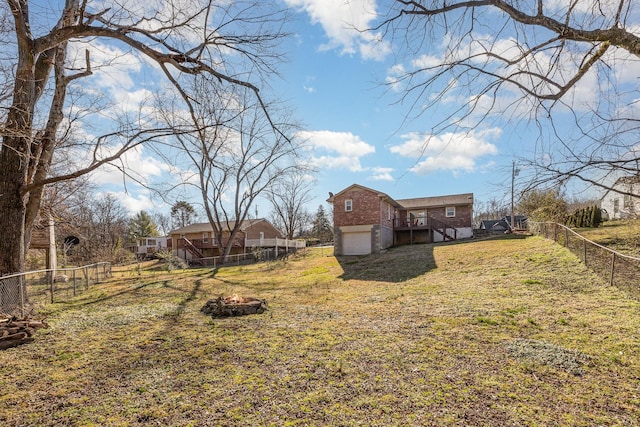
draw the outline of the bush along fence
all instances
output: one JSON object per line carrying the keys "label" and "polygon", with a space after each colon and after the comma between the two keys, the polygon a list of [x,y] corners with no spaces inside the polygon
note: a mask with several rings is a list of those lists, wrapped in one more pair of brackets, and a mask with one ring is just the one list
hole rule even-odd
{"label": "bush along fence", "polygon": [[567,248],[582,260],[584,264],[613,285],[630,292],[640,298],[640,258],[623,254],[603,246],[585,238],[569,228],[561,224],[549,222],[538,222],[528,221],[529,230],[533,233],[551,239]]}
{"label": "bush along fence", "polygon": [[41,270],[9,275],[0,277],[0,313],[12,316],[24,317],[31,313],[38,305],[62,301],[75,296],[81,291],[111,276],[111,265],[108,261],[75,268],[61,268],[54,270]]}

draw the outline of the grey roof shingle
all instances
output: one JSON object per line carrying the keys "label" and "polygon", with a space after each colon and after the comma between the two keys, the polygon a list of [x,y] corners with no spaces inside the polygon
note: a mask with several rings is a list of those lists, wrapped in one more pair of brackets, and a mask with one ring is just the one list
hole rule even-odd
{"label": "grey roof shingle", "polygon": [[[213,228],[209,222],[204,223],[199,223],[191,224],[187,226],[173,230],[168,234],[187,234],[191,233],[212,232]],[[259,219],[244,220],[240,226],[240,230],[245,230],[251,226],[263,221],[266,219],[259,218]],[[235,227],[235,221],[229,221],[228,227],[226,223],[223,224],[223,231],[228,231]]]}
{"label": "grey roof shingle", "polygon": [[473,203],[473,193],[465,193],[463,194],[428,197],[405,199],[395,200],[404,208],[409,209],[428,208],[450,206],[468,205]]}

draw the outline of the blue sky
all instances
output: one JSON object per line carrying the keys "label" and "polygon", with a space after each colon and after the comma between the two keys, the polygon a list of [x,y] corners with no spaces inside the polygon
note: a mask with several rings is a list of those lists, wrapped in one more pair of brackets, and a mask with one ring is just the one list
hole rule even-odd
{"label": "blue sky", "polygon": [[[398,49],[387,40],[380,42],[374,34],[354,31],[344,22],[349,21],[363,29],[375,21],[371,12],[379,8],[375,0],[280,0],[297,11],[286,29],[294,34],[283,47],[289,54],[280,69],[281,77],[269,82],[277,95],[293,108],[304,129],[301,134],[311,145],[307,154],[318,171],[314,198],[308,208],[312,213],[325,202],[329,192],[337,192],[354,183],[377,189],[397,199],[473,192],[477,201],[496,199],[508,200],[513,156],[533,152],[536,135],[529,122],[512,117],[495,117],[470,133],[458,133],[453,130],[436,134],[431,132],[456,106],[455,100],[451,100],[411,121],[404,121],[409,107],[397,103],[400,93],[381,86],[381,82],[390,81],[398,70],[408,65],[393,54]],[[92,77],[94,84],[111,94],[122,106],[131,105],[132,110],[152,91],[157,82],[143,57],[133,60],[125,55],[122,62]],[[169,206],[132,181],[124,188],[121,174],[117,170],[105,168],[95,175],[95,181],[118,196],[130,211],[168,211]],[[169,165],[154,157],[151,151],[143,148],[129,153],[123,161],[138,172],[143,179],[162,180],[176,172],[176,165]],[[589,88],[594,82],[588,78],[580,83],[573,96],[594,94]],[[266,202],[258,201],[258,216],[267,217],[271,208]],[[175,195],[196,204],[200,203],[196,194]],[[102,46],[105,57],[110,56],[109,48]],[[425,56],[413,61],[437,59]],[[100,51],[92,57],[99,62]],[[425,150],[425,138],[431,138]],[[638,74],[629,73],[632,80]]]}

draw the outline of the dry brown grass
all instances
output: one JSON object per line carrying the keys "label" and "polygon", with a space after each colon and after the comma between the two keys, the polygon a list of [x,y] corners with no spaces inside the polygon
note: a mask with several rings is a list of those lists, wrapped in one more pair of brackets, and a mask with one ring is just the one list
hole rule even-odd
{"label": "dry brown grass", "polygon": [[[0,425],[57,425],[284,426],[288,425],[375,426],[409,425],[530,426],[631,426],[640,424],[640,335],[640,304],[615,288],[606,286],[568,251],[540,238],[505,237],[493,240],[443,245],[423,245],[393,249],[386,254],[335,259],[326,249],[281,262],[207,270],[125,273],[69,302],[45,307],[51,329],[38,332],[36,342],[0,353],[1,378]],[[266,314],[214,320],[199,312],[207,299],[234,293],[268,299],[269,309]]]}
{"label": "dry brown grass", "polygon": [[576,231],[588,239],[622,253],[633,256],[640,257],[640,218],[633,220],[626,220],[606,221],[599,228],[579,229]]}

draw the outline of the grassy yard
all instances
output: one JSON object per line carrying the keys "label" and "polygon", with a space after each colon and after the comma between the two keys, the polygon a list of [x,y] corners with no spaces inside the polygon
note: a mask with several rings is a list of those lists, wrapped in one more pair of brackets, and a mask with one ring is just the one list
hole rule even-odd
{"label": "grassy yard", "polygon": [[581,229],[575,230],[588,239],[622,253],[640,258],[640,220],[625,220],[605,221],[599,228]]}
{"label": "grassy yard", "polygon": [[[632,426],[640,423],[640,303],[597,278],[568,251],[540,237],[505,236],[497,239],[454,244],[405,246],[374,256],[334,258],[327,249],[312,250],[283,262],[167,273],[160,271],[124,272],[67,303],[46,306],[49,329],[39,330],[33,343],[0,352],[0,426],[119,426],[123,425],[204,426],[410,426],[555,426]],[[208,299],[233,294],[266,298],[270,308],[265,314],[221,319],[210,319],[199,311]]]}

